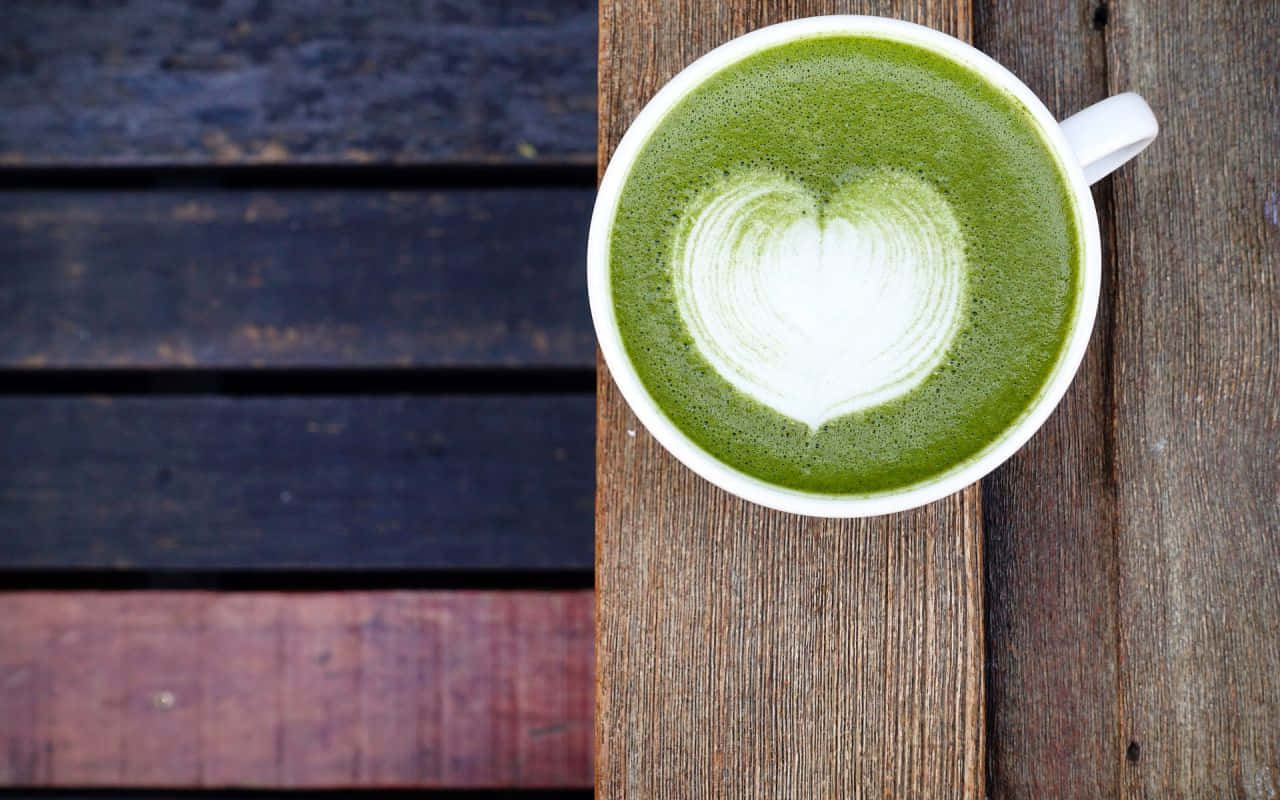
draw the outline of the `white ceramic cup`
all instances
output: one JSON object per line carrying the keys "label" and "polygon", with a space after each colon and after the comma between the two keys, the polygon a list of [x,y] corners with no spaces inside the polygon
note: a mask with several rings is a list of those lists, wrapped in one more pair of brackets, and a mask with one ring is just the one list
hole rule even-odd
{"label": "white ceramic cup", "polygon": [[[932,502],[977,481],[1005,461],[1034,434],[1057,405],[1078,369],[1090,336],[1096,312],[1101,274],[1101,254],[1098,222],[1089,187],[1137,154],[1153,140],[1159,127],[1148,105],[1136,93],[1119,94],[1089,107],[1059,123],[1030,89],[994,60],[959,39],[919,25],[885,18],[849,15],[805,18],[758,29],[716,48],[685,68],[658,92],[635,119],[615,151],[601,182],[593,212],[588,241],[588,290],[593,321],[603,356],[620,391],[641,423],[675,457],[710,482],[742,498],[782,511],[825,517],[858,517],[898,512]],[[697,445],[673,424],[648,393],[627,356],[614,313],[608,259],[611,230],[623,186],[643,146],[671,108],[713,74],[761,50],[801,38],[827,34],[866,34],[925,47],[978,73],[1016,98],[1028,109],[1043,138],[1066,174],[1084,243],[1083,285],[1080,303],[1066,346],[1040,395],[1018,421],[974,457],[924,483],[899,490],[863,495],[827,495],[798,491],[763,481],[725,464]]]}

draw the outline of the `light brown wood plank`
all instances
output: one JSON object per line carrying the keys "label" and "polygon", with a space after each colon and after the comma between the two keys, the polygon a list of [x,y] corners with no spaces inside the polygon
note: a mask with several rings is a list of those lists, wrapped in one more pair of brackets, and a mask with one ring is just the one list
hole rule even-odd
{"label": "light brown wood plank", "polygon": [[1117,250],[1115,335],[1116,471],[1118,482],[1119,612],[1124,786],[1129,797],[1275,797],[1280,794],[1280,407],[1280,160],[1280,72],[1277,68],[1280,6],[1272,2],[1227,2],[1207,7],[1187,0],[1115,3],[1106,33],[1111,90],[1133,89],[1145,95],[1163,124],[1160,139],[1116,178]]}
{"label": "light brown wood plank", "polygon": [[[780,514],[734,499],[698,478],[669,457],[635,420],[601,364],[598,387],[597,456],[597,797],[671,797],[983,797],[983,728],[980,492],[977,486],[913,513],[862,521],[827,521]],[[658,87],[690,60],[733,36],[768,23],[820,13],[875,13],[912,19],[966,37],[971,36],[968,2],[874,3],[800,2],[666,3],[611,0],[601,3],[600,102],[601,166],[634,115]]]}
{"label": "light brown wood plank", "polygon": [[149,786],[194,787],[587,786],[591,780],[592,594],[588,591],[408,591],[305,594],[162,592],[0,594],[0,758],[0,786]]}
{"label": "light brown wood plank", "polygon": [[[1116,728],[1116,641],[1114,508],[1115,490],[1111,472],[1110,361],[1113,271],[1111,182],[1107,180],[1093,190],[1104,236],[1103,288],[1098,318],[1084,363],[1057,411],[1021,451],[983,482],[986,594],[988,795],[993,798],[1076,798],[1090,800],[1117,795],[1122,748]],[[1093,2],[1051,3],[987,0],[975,4],[976,45],[1012,70],[1037,93],[1059,119],[1107,96],[1104,29],[1095,23]]]}

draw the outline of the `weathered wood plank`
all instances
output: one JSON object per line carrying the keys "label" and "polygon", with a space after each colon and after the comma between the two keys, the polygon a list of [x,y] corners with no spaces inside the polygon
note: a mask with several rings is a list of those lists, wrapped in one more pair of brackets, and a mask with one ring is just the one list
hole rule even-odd
{"label": "weathered wood plank", "polygon": [[590,591],[488,592],[457,591],[311,594],[232,593],[0,593],[0,751],[0,784],[8,786],[139,786],[206,787],[585,786],[591,782],[592,597]]}
{"label": "weathered wood plank", "polygon": [[422,190],[418,191],[80,191],[0,192],[0,367],[187,366],[591,366],[594,346],[585,299],[584,239],[594,193],[584,188]]}
{"label": "weathered wood plank", "polygon": [[1144,94],[1162,120],[1162,138],[1115,179],[1117,258],[1114,368],[1121,679],[1121,735],[1127,740],[1122,772],[1127,797],[1273,797],[1280,793],[1280,505],[1280,355],[1280,182],[1276,146],[1280,138],[1280,74],[1276,61],[1280,5],[1266,2],[1227,2],[1211,9],[1183,0],[1157,4],[1115,3],[1106,35],[1111,90],[1132,88]]}
{"label": "weathered wood plank", "polygon": [[[80,789],[13,789],[5,791],[6,800],[117,800],[182,800],[191,796],[192,792],[183,789],[164,794],[154,789],[105,787]],[[413,793],[428,800],[592,800],[594,794],[590,788],[560,788],[544,789],[510,788],[472,789],[437,789]],[[203,790],[199,794],[201,800],[367,800],[370,791],[357,788],[345,790],[321,789],[317,790],[248,788]]]}
{"label": "weathered wood plank", "polygon": [[337,568],[588,568],[592,562],[591,396],[550,394],[398,397],[262,397],[120,396],[112,398],[13,396],[0,400],[0,568]]}
{"label": "weathered wood plank", "polygon": [[[988,795],[992,798],[1077,798],[1084,800],[1118,796],[1121,744],[1117,735],[1114,486],[1111,473],[1110,360],[1113,276],[1111,182],[1103,182],[1094,193],[1104,235],[1103,293],[1093,339],[1074,383],[1043,429],[1015,456],[983,482],[986,594]],[[1095,27],[1092,3],[1045,3],[987,0],[975,5],[976,44],[1022,78],[1060,119],[1106,96],[1104,33]]]}
{"label": "weathered wood plank", "polygon": [[[913,513],[860,521],[817,520],[767,511],[723,494],[676,463],[638,424],[602,366],[599,372],[597,423],[597,797],[662,797],[677,785],[685,797],[983,797],[981,493],[974,487]],[[668,4],[629,0],[601,3],[601,164],[641,106],[666,78],[709,48],[750,29],[787,18],[834,12],[877,13],[914,19],[965,37],[970,35],[969,3],[757,2]]]}
{"label": "weathered wood plank", "polygon": [[342,2],[337,0],[189,2],[178,0],[131,0],[102,4],[23,0],[5,4],[5,24],[0,27],[0,105],[5,111],[0,132],[0,163],[38,165],[216,163],[389,163],[496,162],[589,163],[593,160],[595,7],[593,0],[520,0],[514,3],[473,3],[457,0]]}

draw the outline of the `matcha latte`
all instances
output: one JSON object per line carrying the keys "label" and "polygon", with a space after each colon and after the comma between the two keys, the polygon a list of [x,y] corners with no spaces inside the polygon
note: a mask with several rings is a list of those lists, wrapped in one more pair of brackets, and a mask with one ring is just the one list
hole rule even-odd
{"label": "matcha latte", "polygon": [[1027,108],[976,72],[921,46],[870,35],[821,34],[763,49],[715,73],[679,99],[644,142],[623,181],[608,243],[608,275],[614,316],[628,360],[656,406],[687,438],[722,463],[767,483],[803,492],[842,496],[895,492],[924,483],[977,457],[1021,419],[1041,395],[1065,348],[1081,304],[1083,246],[1067,179]]}

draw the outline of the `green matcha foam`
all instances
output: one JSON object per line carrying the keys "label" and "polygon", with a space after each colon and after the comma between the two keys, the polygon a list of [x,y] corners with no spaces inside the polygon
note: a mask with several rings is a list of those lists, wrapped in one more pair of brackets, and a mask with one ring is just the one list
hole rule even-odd
{"label": "green matcha foam", "polygon": [[1082,255],[1066,181],[1025,108],[981,77],[922,47],[867,36],[820,36],[764,50],[714,75],[674,107],[645,144],[624,183],[611,236],[610,276],[618,325],[630,359],[651,397],[683,432],[706,451],[737,469],[781,486],[829,494],[858,494],[909,487],[974,456],[1016,421],[1039,393],[1061,352],[1078,300]]}

